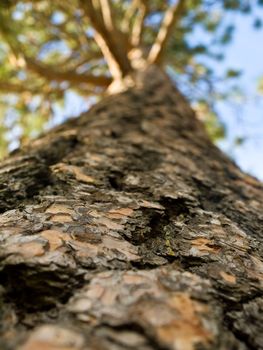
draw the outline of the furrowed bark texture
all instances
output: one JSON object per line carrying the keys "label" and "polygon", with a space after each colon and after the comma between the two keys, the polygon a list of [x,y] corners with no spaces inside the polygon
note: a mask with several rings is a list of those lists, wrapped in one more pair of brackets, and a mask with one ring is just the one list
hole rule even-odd
{"label": "furrowed bark texture", "polygon": [[263,303],[262,294],[263,272],[262,252],[263,222],[263,186],[253,178],[244,174],[211,143],[185,100],[162,73],[149,69],[141,81],[140,87],[107,98],[78,119],[71,120],[40,138],[23,150],[15,153],[2,163],[0,170],[0,240],[0,283],[0,348],[24,350],[81,350],[85,349],[114,350],[128,349],[135,350],[171,349],[180,350],[207,349],[263,349]]}

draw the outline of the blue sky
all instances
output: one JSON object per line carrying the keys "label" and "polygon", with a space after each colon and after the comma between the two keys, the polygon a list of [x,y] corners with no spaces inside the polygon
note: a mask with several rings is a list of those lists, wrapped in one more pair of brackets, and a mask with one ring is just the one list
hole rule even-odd
{"label": "blue sky", "polygon": [[[222,66],[242,69],[243,73],[239,81],[239,85],[244,91],[246,97],[245,100],[240,102],[238,106],[233,107],[226,103],[220,103],[217,107],[220,113],[220,117],[227,127],[227,137],[225,141],[220,143],[221,148],[229,154],[243,170],[252,174],[263,181],[263,96],[257,93],[257,86],[259,77],[263,75],[263,29],[259,30],[252,29],[252,17],[239,15],[235,18],[235,23],[237,27],[233,42],[229,46],[226,51],[225,60],[217,65],[217,69],[221,70]],[[246,141],[240,146],[233,146],[235,137],[245,137]]]}

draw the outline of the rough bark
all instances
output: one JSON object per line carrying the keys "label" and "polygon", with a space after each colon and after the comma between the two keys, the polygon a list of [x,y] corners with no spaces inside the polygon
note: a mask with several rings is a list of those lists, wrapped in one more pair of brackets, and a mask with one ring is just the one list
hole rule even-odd
{"label": "rough bark", "polygon": [[189,350],[198,349],[263,349],[263,301],[262,296],[263,264],[262,260],[263,200],[262,184],[242,172],[210,142],[201,125],[185,100],[164,75],[149,69],[137,88],[107,98],[78,119],[70,120],[12,155],[2,163],[0,170],[0,222],[1,228],[0,267],[1,294],[0,307],[0,348],[25,350],[136,349],[142,350],[163,349]]}

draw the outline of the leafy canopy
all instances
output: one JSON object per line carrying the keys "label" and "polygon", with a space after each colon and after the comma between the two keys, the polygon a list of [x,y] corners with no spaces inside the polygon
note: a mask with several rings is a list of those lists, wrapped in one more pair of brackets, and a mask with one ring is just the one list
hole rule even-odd
{"label": "leafy canopy", "polygon": [[[53,0],[2,0],[0,6],[0,155],[6,151],[11,138],[17,137],[22,143],[37,134],[54,114],[58,105],[62,106],[71,90],[86,101],[93,97],[99,98],[105,94],[112,81],[121,80],[143,64],[153,63],[165,66],[174,78],[186,88],[184,91],[201,112],[211,134],[215,138],[222,136],[223,130],[215,116],[214,109],[215,98],[226,98],[226,91],[220,94],[215,89],[215,83],[219,78],[221,82],[238,76],[239,72],[229,69],[224,76],[216,77],[212,68],[214,60],[223,60],[222,47],[230,42],[234,32],[233,17],[235,13],[252,13],[258,6],[263,5],[263,1],[235,0],[177,0],[173,1],[151,0],[73,0],[69,1]],[[261,27],[261,19],[254,15],[256,29]]]}

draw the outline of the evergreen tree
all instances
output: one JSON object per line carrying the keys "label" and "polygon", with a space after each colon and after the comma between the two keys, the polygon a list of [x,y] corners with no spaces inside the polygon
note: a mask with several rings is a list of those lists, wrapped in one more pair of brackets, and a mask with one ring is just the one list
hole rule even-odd
{"label": "evergreen tree", "polygon": [[[102,100],[77,119],[71,119],[11,154],[0,164],[0,321],[0,349],[39,350],[70,349],[74,350],[165,349],[181,350],[204,349],[263,349],[262,326],[262,282],[263,278],[262,223],[263,192],[261,183],[242,172],[212,144],[203,125],[166,72],[166,68],[175,75],[185,75],[189,70],[188,80],[197,85],[209,70],[195,62],[196,53],[211,54],[208,47],[191,47],[187,40],[196,27],[201,26],[213,35],[215,42],[225,43],[233,30],[225,25],[224,11],[248,11],[248,1],[181,1],[166,3],[162,1],[52,1],[8,1],[1,3],[1,34],[5,41],[1,48],[3,78],[0,85],[3,93],[12,92],[8,100],[22,120],[31,114],[50,114],[50,109],[69,89],[85,96],[96,96]],[[208,106],[210,96],[200,102]]]}

